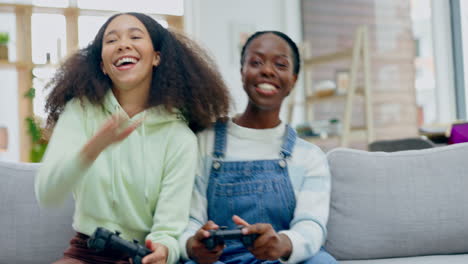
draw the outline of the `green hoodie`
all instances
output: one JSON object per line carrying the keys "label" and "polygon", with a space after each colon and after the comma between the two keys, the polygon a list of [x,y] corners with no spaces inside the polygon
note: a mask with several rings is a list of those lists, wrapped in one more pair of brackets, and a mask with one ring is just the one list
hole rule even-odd
{"label": "green hoodie", "polygon": [[176,263],[179,257],[177,239],[188,223],[188,215],[198,152],[195,135],[177,115],[168,113],[163,107],[153,107],[134,116],[130,122],[144,117],[143,123],[123,141],[110,146],[99,155],[95,162],[87,167],[78,154],[86,143],[114,113],[125,113],[110,90],[104,101],[104,106],[95,106],[86,101],[82,104],[75,98],[67,104],[56,125],[41,167],[35,181],[36,197],[42,207],[55,207],[61,205],[72,191],[75,201],[75,211],[73,221],[73,228],[80,233],[91,235],[97,227],[121,231],[122,237],[128,240],[137,239],[142,245],[146,239],[166,245],[169,250],[168,263]]}

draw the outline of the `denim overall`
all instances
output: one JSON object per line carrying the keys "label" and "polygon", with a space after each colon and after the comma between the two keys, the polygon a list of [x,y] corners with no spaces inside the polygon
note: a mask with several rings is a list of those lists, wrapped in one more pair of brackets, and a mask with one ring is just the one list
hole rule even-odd
{"label": "denim overall", "polygon": [[[287,162],[291,155],[296,139],[296,133],[290,126],[286,126],[286,130],[281,150],[278,159],[268,160],[242,161],[223,161],[226,146],[227,132],[227,123],[218,121],[215,126],[215,138],[213,160],[207,192],[208,208],[208,218],[220,226],[225,226],[229,229],[235,229],[236,225],[232,222],[232,216],[236,214],[251,224],[260,223],[270,223],[276,231],[287,230],[293,217],[296,204],[294,192],[288,173]],[[240,241],[226,241],[226,247],[218,262],[233,264],[254,263],[281,263],[278,261],[264,261],[256,259],[244,246]]]}
{"label": "denim overall", "polygon": [[[215,140],[213,156],[213,161],[207,193],[208,207],[208,217],[220,226],[226,226],[230,229],[237,228],[232,220],[232,215],[238,215],[249,223],[270,223],[276,231],[289,229],[289,224],[292,219],[296,202],[293,188],[290,181],[287,166],[287,160],[290,156],[296,139],[295,131],[288,126],[281,151],[277,160],[236,161],[230,162],[223,161],[226,146],[227,130],[227,123],[217,122],[215,126]],[[226,241],[226,246],[219,260],[225,263],[261,263],[244,246],[240,241]]]}

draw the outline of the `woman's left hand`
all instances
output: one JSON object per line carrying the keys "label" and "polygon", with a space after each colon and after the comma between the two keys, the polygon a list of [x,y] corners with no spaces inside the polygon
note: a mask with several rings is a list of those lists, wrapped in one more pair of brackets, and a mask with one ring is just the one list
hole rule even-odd
{"label": "woman's left hand", "polygon": [[155,243],[149,240],[146,240],[146,247],[153,251],[152,253],[146,256],[142,259],[142,264],[166,264],[168,255],[168,248],[164,245],[159,243]]}
{"label": "woman's left hand", "polygon": [[238,216],[233,216],[232,220],[238,225],[246,226],[242,230],[243,235],[252,234],[258,234],[259,236],[255,241],[253,246],[248,248],[251,253],[258,259],[263,260],[278,260],[279,258],[283,258],[288,259],[292,251],[292,245],[290,239],[286,235],[277,233],[270,224],[264,223],[260,223],[251,225],[244,220]]}

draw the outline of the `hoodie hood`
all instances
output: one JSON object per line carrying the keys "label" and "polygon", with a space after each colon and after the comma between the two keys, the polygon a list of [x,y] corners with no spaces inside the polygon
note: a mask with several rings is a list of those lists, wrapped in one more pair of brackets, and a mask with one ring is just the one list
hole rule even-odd
{"label": "hoodie hood", "polygon": [[[149,153],[145,142],[147,140],[146,133],[147,129],[151,129],[151,127],[172,122],[180,122],[183,118],[179,111],[175,108],[171,113],[165,109],[163,105],[152,107],[145,110],[130,118],[117,100],[111,88],[107,93],[104,100],[104,109],[111,115],[119,114],[123,116],[129,120],[129,122],[134,122],[142,119],[142,123],[133,133],[141,133],[142,147],[141,151],[145,157]],[[141,187],[144,191],[143,193],[145,203],[148,203],[148,198],[149,188],[147,183],[151,173],[148,165],[144,164],[143,172],[144,171],[143,181]],[[117,154],[120,150],[119,144],[115,144],[117,149],[112,152],[112,168],[115,170],[113,174],[115,176],[119,162],[117,159]],[[116,188],[113,176],[111,180],[112,205],[113,207],[117,206]]]}

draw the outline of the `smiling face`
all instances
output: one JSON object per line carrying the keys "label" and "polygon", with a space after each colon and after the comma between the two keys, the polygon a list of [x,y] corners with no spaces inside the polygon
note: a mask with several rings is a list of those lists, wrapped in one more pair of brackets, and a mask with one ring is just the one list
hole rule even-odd
{"label": "smiling face", "polygon": [[101,55],[102,59],[101,66],[103,72],[112,80],[114,88],[128,90],[137,87],[144,87],[148,90],[152,79],[153,67],[159,64],[160,57],[159,52],[154,51],[151,38],[146,28],[136,17],[129,15],[120,15],[113,19],[109,24],[105,30],[102,44],[102,51]]}
{"label": "smiling face", "polygon": [[241,71],[243,86],[249,98],[249,106],[261,110],[272,110],[279,111],[284,98],[288,96],[294,85],[298,77],[293,73],[293,61],[292,52],[287,42],[277,35],[271,33],[267,33],[259,36],[251,41],[246,50],[245,55],[245,59]]}

